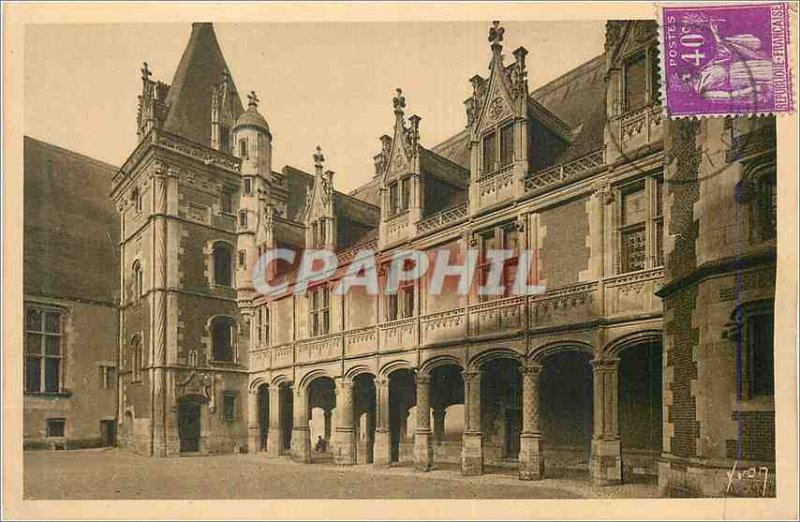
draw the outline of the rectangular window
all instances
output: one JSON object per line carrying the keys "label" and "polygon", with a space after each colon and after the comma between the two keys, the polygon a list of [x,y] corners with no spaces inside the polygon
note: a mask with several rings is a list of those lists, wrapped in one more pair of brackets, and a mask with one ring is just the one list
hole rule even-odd
{"label": "rectangular window", "polygon": [[231,421],[236,420],[237,415],[236,414],[236,392],[224,392],[223,397],[223,421]]}
{"label": "rectangular window", "polygon": [[252,179],[250,178],[245,178],[244,181],[244,191],[245,195],[251,195],[252,193]]}
{"label": "rectangular window", "polygon": [[249,159],[248,146],[248,145],[247,139],[243,139],[245,138],[239,140],[239,154],[241,159]]}
{"label": "rectangular window", "polygon": [[238,265],[243,268],[246,264],[246,251],[241,249],[238,253]]}
{"label": "rectangular window", "polygon": [[646,53],[642,52],[625,61],[624,66],[624,107],[626,111],[634,110],[647,104],[647,78],[648,74]]}
{"label": "rectangular window", "polygon": [[100,389],[115,389],[115,383],[116,369],[114,366],[102,365],[99,368],[99,385]]}
{"label": "rectangular window", "polygon": [[386,295],[385,304],[386,302],[386,320],[391,321],[413,317],[414,311],[415,287],[413,281],[403,281],[398,289],[396,294],[390,295]]}
{"label": "rectangular window", "polygon": [[311,336],[326,335],[329,331],[329,290],[326,285],[321,285],[313,289],[309,290],[309,330]]}
{"label": "rectangular window", "polygon": [[622,273],[641,270],[645,268],[646,249],[645,242],[645,231],[644,226],[636,226],[622,232]]}
{"label": "rectangular window", "polygon": [[247,226],[247,211],[240,211],[239,216],[239,224],[242,228]]}
{"label": "rectangular window", "polygon": [[648,55],[650,61],[649,65],[650,73],[650,84],[649,89],[651,102],[656,103],[660,103],[660,89],[661,87],[659,73],[659,60],[657,47],[652,47],[649,51]]}
{"label": "rectangular window", "polygon": [[232,214],[232,194],[225,192],[223,192],[220,197],[220,202],[221,212],[225,214]]}
{"label": "rectangular window", "polygon": [[25,391],[32,393],[55,393],[60,392],[62,379],[61,373],[62,345],[62,316],[60,312],[33,308],[28,308],[26,312],[25,361]]}
{"label": "rectangular window", "polygon": [[770,314],[763,314],[748,318],[746,327],[747,333],[746,343],[748,355],[748,381],[750,397],[774,395],[774,346],[773,342],[774,332],[774,316]]}
{"label": "rectangular window", "polygon": [[660,173],[645,178],[621,189],[619,209],[619,274],[663,266],[663,201],[664,197],[663,180]]}
{"label": "rectangular window", "polygon": [[46,420],[46,437],[65,437],[65,418],[51,418]]}
{"label": "rectangular window", "polygon": [[396,215],[399,211],[399,193],[398,195],[399,188],[398,184],[399,183],[395,182],[389,185],[389,205],[390,215]]}
{"label": "rectangular window", "polygon": [[270,311],[268,306],[262,307],[263,311],[264,336],[264,342],[267,346],[271,344],[271,334]]}
{"label": "rectangular window", "polygon": [[496,163],[496,137],[495,133],[490,133],[483,138],[483,175],[494,172]]}
{"label": "rectangular window", "polygon": [[409,208],[410,196],[410,178],[405,178],[400,181],[400,211],[404,211]]}
{"label": "rectangular window", "polygon": [[479,300],[484,301],[506,297],[512,295],[520,245],[520,233],[515,222],[510,222],[480,233],[480,244],[481,252],[479,257],[478,274],[480,286],[486,286],[489,281],[492,265],[491,259],[487,256],[490,250],[512,250],[513,254],[504,261],[499,284],[504,288],[503,295],[479,295]]}
{"label": "rectangular window", "polygon": [[514,159],[514,125],[506,125],[501,130],[501,136],[500,151],[501,155],[500,164],[500,168],[510,165]]}
{"label": "rectangular window", "polygon": [[230,130],[226,127],[220,126],[220,151],[230,152],[231,148],[230,137]]}

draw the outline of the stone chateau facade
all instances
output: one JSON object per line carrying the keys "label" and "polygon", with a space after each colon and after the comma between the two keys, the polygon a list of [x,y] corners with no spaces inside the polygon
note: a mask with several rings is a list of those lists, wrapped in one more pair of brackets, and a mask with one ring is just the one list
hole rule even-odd
{"label": "stone chateau facade", "polygon": [[[497,467],[516,468],[524,481],[577,472],[600,484],[657,479],[664,494],[723,495],[731,465],[769,467],[769,490],[774,492],[773,299],[775,280],[775,130],[772,118],[669,121],[661,114],[655,22],[612,21],[600,55],[531,93],[527,75],[536,73],[523,46],[504,56],[505,41],[526,39],[492,24],[487,52],[488,70],[469,78],[473,93],[465,102],[466,128],[441,144],[425,146],[424,119],[411,113],[413,94],[398,89],[387,112],[386,133],[376,143],[374,178],[348,195],[334,190],[335,174],[326,168],[323,149],[309,146],[309,172],[288,166],[273,171],[271,131],[252,91],[244,108],[210,24],[196,24],[171,84],[155,81],[145,63],[137,124],[139,143],[114,177],[112,197],[118,211],[120,247],[119,444],[144,455],[251,452],[309,463],[330,458],[339,463],[412,464],[420,470],[451,462],[472,476]],[[492,297],[458,294],[449,277],[445,293],[430,292],[428,279],[401,286],[398,295],[374,297],[358,290],[336,296],[331,289],[360,250],[378,251],[378,276],[385,279],[385,263],[397,249],[450,252],[451,264],[462,262],[467,248],[535,250],[534,279],[547,290],[541,295]],[[336,252],[340,267],[332,281],[312,286],[302,294],[267,298],[254,290],[252,268],[262,252],[276,247],[293,249],[326,248]],[[277,265],[268,271],[269,281],[295,287],[296,266]],[[747,484],[737,484],[737,494],[755,494]],[[477,278],[485,277],[487,264],[479,263]]]}

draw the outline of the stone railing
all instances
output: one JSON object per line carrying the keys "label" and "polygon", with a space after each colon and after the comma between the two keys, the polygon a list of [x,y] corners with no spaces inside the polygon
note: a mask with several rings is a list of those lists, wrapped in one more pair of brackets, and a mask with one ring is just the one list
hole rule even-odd
{"label": "stone railing", "polygon": [[525,191],[529,192],[560,183],[564,181],[578,178],[583,174],[595,168],[603,165],[605,161],[605,149],[601,148],[569,162],[549,167],[534,173],[525,180]]}
{"label": "stone railing", "polygon": [[240,160],[228,154],[206,147],[197,144],[180,136],[161,130],[157,130],[155,136],[155,141],[157,145],[163,148],[177,152],[201,161],[207,165],[211,165],[231,171],[238,172],[240,165]]}
{"label": "stone railing", "polygon": [[464,203],[457,206],[446,209],[431,216],[419,222],[417,226],[417,233],[420,234],[446,227],[462,219],[467,217],[468,211],[468,204]]}
{"label": "stone railing", "polygon": [[498,192],[504,188],[513,185],[513,169],[514,165],[510,164],[492,173],[485,175],[478,179],[478,193],[481,198]]}
{"label": "stone railing", "polygon": [[340,266],[352,261],[357,253],[362,250],[374,252],[377,250],[378,246],[377,240],[372,240],[359,244],[337,253],[337,259]]}
{"label": "stone railing", "polygon": [[629,315],[656,314],[661,311],[661,303],[655,292],[663,283],[664,269],[660,267],[586,282],[581,282],[550,290],[538,295],[517,296],[476,303],[416,317],[407,318],[286,343],[268,348],[260,347],[250,352],[252,371],[288,367],[294,364],[307,364],[388,352],[409,350],[490,337],[515,336],[526,330],[535,331],[572,324],[581,325],[605,317],[624,317]]}

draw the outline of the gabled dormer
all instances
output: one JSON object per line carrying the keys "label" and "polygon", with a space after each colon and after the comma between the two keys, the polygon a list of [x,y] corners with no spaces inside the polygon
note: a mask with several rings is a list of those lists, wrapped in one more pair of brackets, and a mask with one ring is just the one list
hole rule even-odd
{"label": "gabled dormer", "polygon": [[465,101],[470,139],[471,156],[470,167],[470,212],[476,213],[505,203],[524,193],[524,179],[534,170],[548,163],[549,158],[569,144],[570,130],[559,118],[537,103],[530,96],[528,90],[526,59],[528,52],[523,46],[513,51],[514,61],[505,66],[502,50],[505,30],[496,20],[488,32],[492,56],[490,61],[488,78],[477,75],[470,79],[473,89],[473,95]]}
{"label": "gabled dormer", "polygon": [[324,170],[324,158],[321,149],[318,145],[313,156],[315,167],[314,182],[307,190],[305,210],[303,221],[306,227],[306,249],[325,249],[334,250],[337,243],[336,232],[337,228],[333,197],[334,192],[333,185],[333,178],[334,172],[330,170]]}
{"label": "gabled dormer", "polygon": [[138,99],[137,130],[137,136],[140,142],[154,128],[161,128],[166,118],[168,106],[166,105],[166,101],[169,91],[169,85],[160,81],[155,81],[151,79],[152,73],[146,61],[141,68],[142,91]]}
{"label": "gabled dormer", "polygon": [[392,244],[413,236],[415,232],[415,224],[421,219],[422,197],[420,174],[419,118],[416,114],[409,117],[407,125],[404,113],[406,102],[402,90],[398,88],[393,103],[395,119],[393,136],[390,140],[385,137],[381,137],[382,149],[376,160],[383,168],[381,187],[381,223],[380,236],[382,245]]}
{"label": "gabled dormer", "polygon": [[233,128],[241,111],[241,104],[234,84],[228,70],[224,68],[218,84],[214,86],[212,93],[211,108],[211,147],[221,151],[234,154],[232,136]]}
{"label": "gabled dormer", "polygon": [[657,41],[657,24],[653,21],[637,20],[633,21],[609,21],[606,25],[606,56],[607,114],[608,124],[605,131],[606,163],[612,163],[621,156],[635,156],[641,150],[649,147],[660,148],[663,137],[661,115],[659,72],[659,59]]}

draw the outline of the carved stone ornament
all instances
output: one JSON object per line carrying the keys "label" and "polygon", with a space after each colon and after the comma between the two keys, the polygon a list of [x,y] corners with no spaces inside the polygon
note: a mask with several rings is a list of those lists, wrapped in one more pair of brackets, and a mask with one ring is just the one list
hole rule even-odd
{"label": "carved stone ornament", "polygon": [[214,377],[205,373],[193,371],[184,381],[176,380],[176,397],[191,396],[199,396],[204,398],[209,401],[209,411],[213,412],[215,407],[214,402]]}
{"label": "carved stone ornament", "polygon": [[501,118],[505,112],[505,104],[501,96],[498,95],[491,101],[488,108],[489,116],[491,120],[497,120]]}

